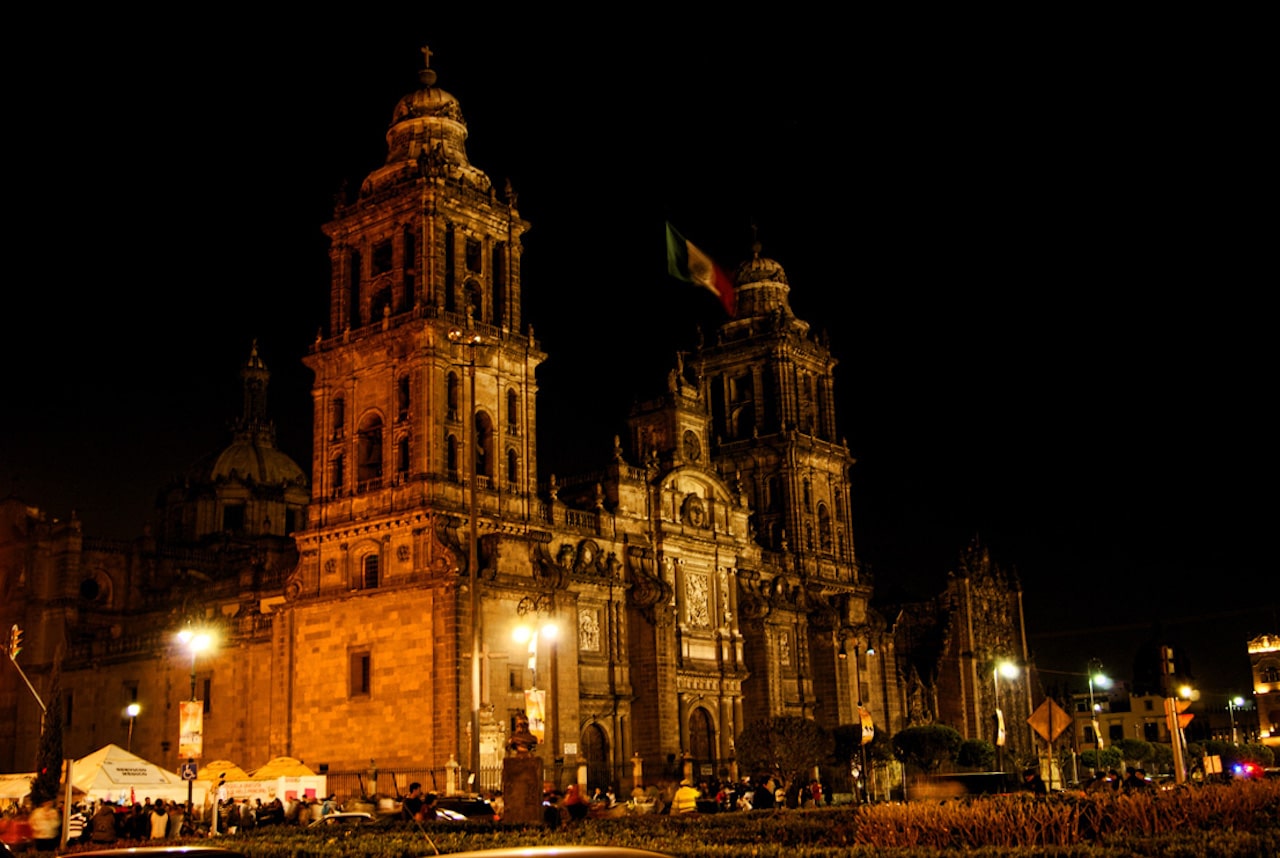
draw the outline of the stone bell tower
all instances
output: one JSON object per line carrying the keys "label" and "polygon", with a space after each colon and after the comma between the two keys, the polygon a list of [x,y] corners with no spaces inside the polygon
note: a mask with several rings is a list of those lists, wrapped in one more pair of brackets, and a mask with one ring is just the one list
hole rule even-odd
{"label": "stone bell tower", "polygon": [[[426,48],[418,87],[396,103],[386,135],[387,157],[353,193],[341,193],[325,232],[330,241],[329,322],[304,360],[313,373],[313,501],[308,529],[298,534],[301,561],[285,592],[294,621],[281,625],[282,645],[299,652],[296,670],[307,671],[301,639],[320,635],[328,673],[279,684],[293,687],[291,709],[303,701],[339,722],[388,727],[404,720],[406,700],[420,713],[401,753],[416,764],[468,766],[477,757],[474,695],[481,697],[471,635],[480,636],[475,566],[491,561],[476,545],[490,532],[528,520],[535,501],[535,370],[544,358],[530,331],[521,333],[521,237],[528,228],[509,184],[501,195],[466,155],[467,128],[457,98],[440,88]],[[360,735],[339,726],[326,757],[363,758]],[[288,728],[278,725],[280,743],[286,745]]]}

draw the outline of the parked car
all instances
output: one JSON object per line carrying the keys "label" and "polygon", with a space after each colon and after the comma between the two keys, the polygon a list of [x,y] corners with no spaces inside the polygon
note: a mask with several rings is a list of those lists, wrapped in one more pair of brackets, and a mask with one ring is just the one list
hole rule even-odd
{"label": "parked car", "polygon": [[449,853],[448,858],[674,858],[667,853],[660,853],[642,849],[628,847],[604,845],[548,845],[544,846],[502,847],[455,853]]}
{"label": "parked car", "polygon": [[452,821],[464,821],[471,820],[496,822],[499,818],[491,802],[484,798],[477,796],[454,795],[452,796],[437,796],[433,805],[436,812],[437,819]]}
{"label": "parked car", "polygon": [[174,845],[114,847],[84,851],[79,851],[74,854],[88,858],[244,858],[243,853],[235,850],[210,846],[172,844]]}
{"label": "parked car", "polygon": [[371,813],[359,811],[337,812],[328,814],[314,820],[307,825],[311,828],[324,827],[351,828],[369,824],[375,822],[375,816]]}

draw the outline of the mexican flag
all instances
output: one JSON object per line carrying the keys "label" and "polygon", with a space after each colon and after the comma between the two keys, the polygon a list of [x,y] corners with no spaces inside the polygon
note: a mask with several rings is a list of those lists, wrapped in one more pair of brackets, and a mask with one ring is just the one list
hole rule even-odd
{"label": "mexican flag", "polygon": [[668,274],[676,278],[703,287],[715,295],[731,318],[735,316],[736,305],[734,288],[729,276],[702,251],[682,236],[671,224],[667,222],[666,230]]}

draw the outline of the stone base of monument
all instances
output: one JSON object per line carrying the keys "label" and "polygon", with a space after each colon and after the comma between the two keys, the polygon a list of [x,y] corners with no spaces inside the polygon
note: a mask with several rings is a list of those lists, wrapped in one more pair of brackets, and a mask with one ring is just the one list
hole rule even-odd
{"label": "stone base of monument", "polygon": [[543,768],[541,759],[531,754],[504,758],[502,779],[503,801],[503,822],[538,824],[543,823]]}

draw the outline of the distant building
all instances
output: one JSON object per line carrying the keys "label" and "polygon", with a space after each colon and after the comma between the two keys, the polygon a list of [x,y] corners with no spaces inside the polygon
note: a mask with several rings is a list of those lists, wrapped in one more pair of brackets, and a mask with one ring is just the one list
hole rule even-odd
{"label": "distant building", "polygon": [[1280,748],[1280,635],[1261,635],[1249,641],[1248,649],[1254,684],[1253,693],[1260,741],[1269,747]]}

